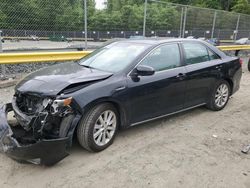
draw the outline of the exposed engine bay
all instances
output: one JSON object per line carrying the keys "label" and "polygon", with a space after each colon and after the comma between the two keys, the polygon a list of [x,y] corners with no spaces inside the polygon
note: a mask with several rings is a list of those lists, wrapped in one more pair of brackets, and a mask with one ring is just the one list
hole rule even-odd
{"label": "exposed engine bay", "polygon": [[[66,135],[60,135],[60,127],[63,119],[67,116],[74,116],[74,113],[70,105],[72,98],[64,99],[54,99],[45,97],[45,98],[33,94],[23,94],[17,92],[13,98],[12,104],[15,116],[18,122],[25,131],[25,134],[31,134],[34,140],[42,139],[59,138]],[[22,134],[22,140],[24,138]]]}
{"label": "exposed engine bay", "polygon": [[[12,102],[5,105],[0,109],[0,121],[1,125],[0,130],[0,151],[5,152],[7,155],[15,160],[29,162],[37,164],[52,165],[60,161],[68,155],[66,151],[68,147],[70,147],[72,143],[72,139],[75,127],[80,119],[81,115],[76,113],[71,106],[73,100],[71,97],[63,99],[39,96],[39,95],[31,93],[20,93],[17,91],[14,96]],[[14,118],[10,122],[7,116],[10,111],[14,111]]]}

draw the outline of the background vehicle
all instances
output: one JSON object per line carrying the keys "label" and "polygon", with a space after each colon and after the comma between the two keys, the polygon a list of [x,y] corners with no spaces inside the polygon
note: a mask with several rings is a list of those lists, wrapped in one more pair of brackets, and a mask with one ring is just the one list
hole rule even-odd
{"label": "background vehicle", "polygon": [[35,41],[39,41],[40,40],[39,37],[38,37],[35,35],[30,35],[31,40]]}
{"label": "background vehicle", "polygon": [[250,44],[250,40],[247,38],[242,38],[240,39],[236,41],[235,40],[235,44],[242,45]]}
{"label": "background vehicle", "polygon": [[[65,148],[71,145],[73,135],[76,130],[78,140],[81,146],[88,150],[97,152],[103,150],[112,144],[118,129],[124,128],[166,116],[200,106],[205,105],[210,109],[215,111],[223,109],[226,105],[230,96],[238,90],[241,77],[241,63],[237,57],[229,57],[215,47],[203,41],[190,39],[173,39],[169,40],[129,40],[115,42],[95,51],[82,59],[76,62],[52,66],[29,75],[16,86],[13,101],[5,106],[0,110],[0,137],[2,148],[10,157],[20,160],[29,160],[40,159],[39,163],[50,165],[55,163],[67,156]],[[6,113],[13,110],[19,126],[12,126],[7,123]]]}
{"label": "background vehicle", "polygon": [[209,38],[211,39],[207,39],[207,42],[215,46],[219,46],[220,44],[220,40],[217,38]]}

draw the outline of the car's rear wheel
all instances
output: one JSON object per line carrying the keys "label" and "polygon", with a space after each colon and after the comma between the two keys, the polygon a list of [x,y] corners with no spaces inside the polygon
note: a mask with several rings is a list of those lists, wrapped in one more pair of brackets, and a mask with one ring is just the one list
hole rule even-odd
{"label": "car's rear wheel", "polygon": [[230,86],[227,81],[223,80],[217,83],[212,93],[209,101],[207,105],[208,108],[215,111],[218,111],[224,108],[226,105],[229,99],[230,93]]}
{"label": "car's rear wheel", "polygon": [[77,132],[77,137],[79,142],[81,146],[90,151],[94,151],[96,152],[101,151],[105,149],[112,144],[116,134],[118,126],[119,118],[118,113],[115,107],[111,104],[107,103],[103,103],[103,104],[98,105],[91,109],[81,121],[78,127]]}
{"label": "car's rear wheel", "polygon": [[248,66],[248,71],[250,71],[250,59],[249,57]]}

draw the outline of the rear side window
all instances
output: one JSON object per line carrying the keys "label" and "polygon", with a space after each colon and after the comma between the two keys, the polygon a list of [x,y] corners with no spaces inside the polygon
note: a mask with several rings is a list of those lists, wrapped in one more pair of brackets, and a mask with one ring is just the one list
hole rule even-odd
{"label": "rear side window", "polygon": [[210,50],[208,48],[208,52],[210,60],[220,59],[220,57],[216,54]]}
{"label": "rear side window", "polygon": [[186,63],[187,65],[199,63],[203,62],[208,61],[210,60],[207,48],[204,46],[198,43],[183,43],[183,47],[185,52],[186,59]]}
{"label": "rear side window", "polygon": [[163,45],[155,49],[143,60],[141,64],[144,65],[146,65],[154,68],[156,72],[157,71],[160,71],[178,67],[181,66],[180,55],[178,44],[165,44],[167,45]]}

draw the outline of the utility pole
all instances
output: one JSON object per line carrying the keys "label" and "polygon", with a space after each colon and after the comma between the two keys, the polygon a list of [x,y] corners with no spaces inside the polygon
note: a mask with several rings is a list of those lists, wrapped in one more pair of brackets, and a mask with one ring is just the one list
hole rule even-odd
{"label": "utility pole", "polygon": [[240,18],[240,14],[238,16],[235,32],[234,39],[235,41],[237,38],[238,30]]}
{"label": "utility pole", "polygon": [[211,35],[211,37],[212,39],[214,35],[215,23],[216,23],[217,11],[215,11],[214,14],[213,23]]}
{"label": "utility pole", "polygon": [[85,32],[84,30],[85,38],[85,50],[87,50],[87,0],[84,0],[84,28]]}
{"label": "utility pole", "polygon": [[3,52],[2,47],[2,31],[0,29],[0,53],[2,53]]}
{"label": "utility pole", "polygon": [[185,7],[184,18],[184,19],[183,23],[184,21],[183,26],[183,33],[182,37],[185,38],[185,31],[186,23],[187,11],[187,7]]}
{"label": "utility pole", "polygon": [[[3,77],[5,78],[6,74],[6,72],[5,65],[3,64],[1,64],[1,68]],[[2,32],[0,29],[0,53],[4,52],[3,51],[2,44]]]}
{"label": "utility pole", "polygon": [[180,23],[179,37],[181,38],[182,36],[182,28],[183,18],[183,14],[184,10],[182,6],[181,12]]}
{"label": "utility pole", "polygon": [[147,9],[147,0],[145,0],[144,7],[144,15],[143,28],[143,35],[145,38],[146,32],[146,23]]}

